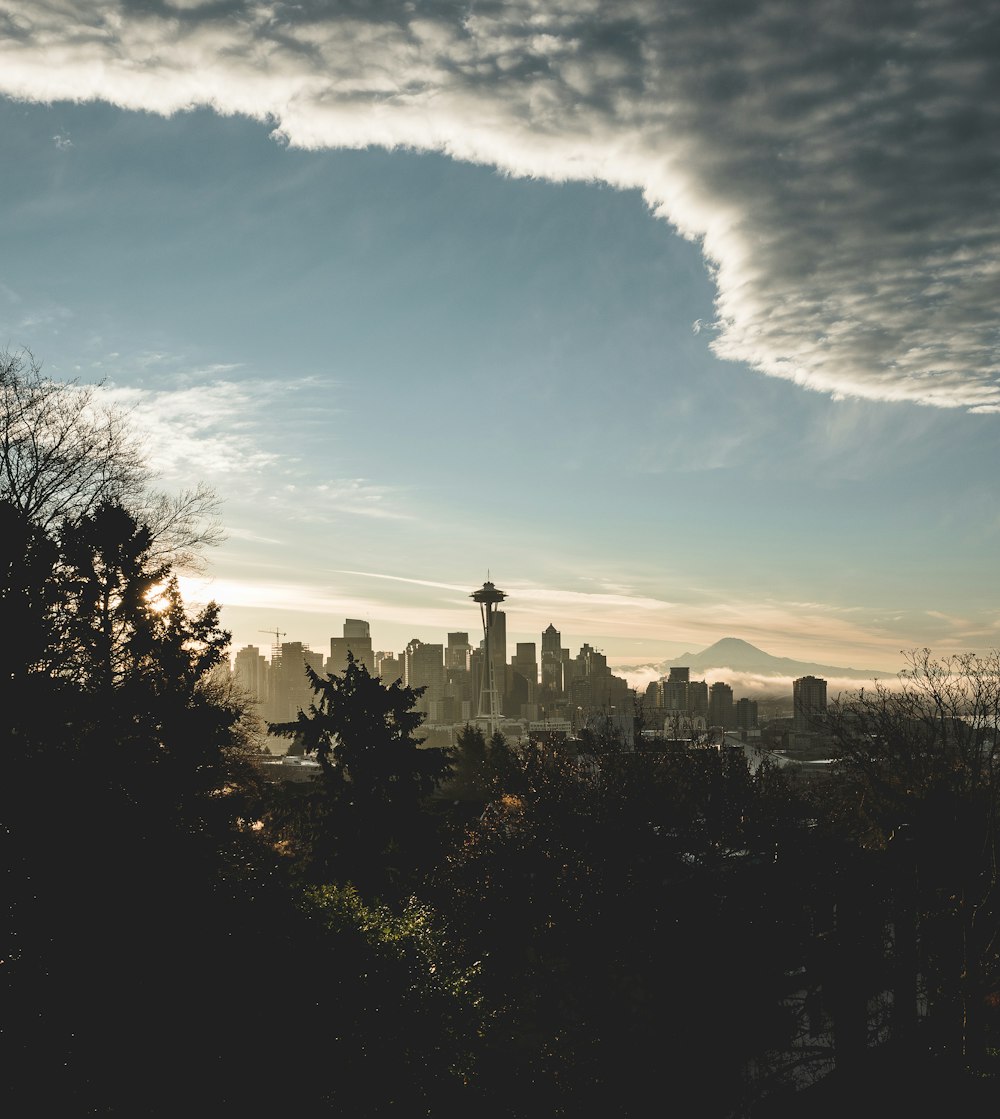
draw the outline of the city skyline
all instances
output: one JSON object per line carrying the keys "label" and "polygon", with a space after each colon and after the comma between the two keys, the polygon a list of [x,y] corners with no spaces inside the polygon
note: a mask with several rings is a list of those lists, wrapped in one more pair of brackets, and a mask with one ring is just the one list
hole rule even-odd
{"label": "city skyline", "polygon": [[[369,624],[361,619],[345,619],[341,635],[329,639],[329,656],[276,630],[269,660],[255,644],[237,649],[229,665],[232,676],[267,723],[287,723],[309,707],[314,689],[305,669],[310,668],[319,676],[341,676],[345,687],[354,671],[417,690],[415,705],[436,745],[455,745],[455,734],[472,723],[489,739],[498,731],[519,741],[534,733],[569,734],[616,726],[623,742],[632,743],[639,717],[646,736],[688,737],[716,730],[739,731],[744,742],[758,735],[758,699],[768,704],[769,719],[784,717],[772,728],[781,733],[794,730],[799,748],[814,750],[829,746],[823,737],[829,681],[806,671],[825,667],[786,661],[787,678],[771,677],[762,689],[766,662],[777,660],[745,643],[728,639],[713,647],[719,655],[731,648],[739,658],[730,662],[701,660],[692,679],[691,665],[660,666],[650,680],[630,680],[614,672],[604,655],[585,642],[576,654],[562,643],[562,634],[550,623],[538,642],[517,642],[513,655],[505,645],[506,615],[496,608],[506,596],[489,581],[471,596],[482,608],[483,639],[474,648],[466,631],[450,631],[447,645],[412,638],[402,653],[374,649]],[[722,667],[723,663],[748,667],[756,659],[762,676]],[[737,686],[758,696],[741,696],[727,680],[732,677]]]}
{"label": "city skyline", "polygon": [[589,641],[615,665],[652,665],[735,635],[779,655],[894,674],[906,648],[982,651],[997,644],[1000,610],[992,585],[1000,531],[996,293],[994,21],[979,4],[878,10],[863,22],[811,5],[634,4],[615,23],[579,5],[373,6],[365,15],[168,2],[155,12],[97,3],[88,17],[16,3],[18,33],[0,39],[0,121],[6,144],[0,203],[0,343],[31,349],[49,375],[91,383],[129,409],[165,490],[207,481],[219,493],[227,541],[210,555],[207,579],[184,579],[188,599],[219,601],[236,650],[276,629],[321,649],[346,618],[368,619],[377,646],[402,651],[410,638],[476,630],[468,594],[488,577],[508,591],[508,648],[555,624],[574,648]]}
{"label": "city skyline", "polygon": [[[516,635],[494,649],[496,662],[518,670],[519,657],[531,654],[534,682],[544,688],[547,683],[559,690],[546,666],[548,662],[595,653],[606,663],[609,672],[627,681],[629,687],[641,695],[649,685],[662,682],[680,672],[686,682],[692,669],[676,666],[689,661],[698,665],[694,670],[705,687],[719,683],[730,684],[743,691],[774,698],[786,692],[790,699],[796,679],[818,671],[826,674],[833,694],[851,694],[877,679],[892,688],[897,676],[874,669],[862,670],[848,666],[824,665],[779,658],[740,639],[725,638],[698,654],[691,651],[672,659],[674,666],[661,663],[631,664],[617,662],[589,641],[562,634],[551,622],[541,633]],[[469,653],[484,650],[484,640],[474,629],[443,634],[422,626],[397,646],[378,641],[366,619],[342,619],[343,634],[315,641],[304,640],[301,635],[276,629],[259,632],[274,639],[270,642],[251,640],[242,645],[232,644],[229,660],[231,668],[239,655],[255,654],[260,661],[280,660],[282,647],[303,649],[317,671],[343,673],[348,647],[373,675],[381,675],[380,663],[392,657],[393,675],[404,679],[406,650],[417,645],[438,650],[445,670],[458,666],[453,659],[453,649],[464,656],[467,668]],[[506,611],[498,611],[499,633],[507,633]],[[739,646],[738,656],[728,658],[721,650]],[[474,714],[482,700],[478,692],[472,699]],[[704,655],[715,652],[716,660],[705,666]],[[446,636],[447,642],[435,642],[433,638]]]}

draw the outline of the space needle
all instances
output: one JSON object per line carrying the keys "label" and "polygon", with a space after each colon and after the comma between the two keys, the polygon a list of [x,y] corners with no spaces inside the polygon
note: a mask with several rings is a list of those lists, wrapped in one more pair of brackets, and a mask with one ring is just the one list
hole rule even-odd
{"label": "space needle", "polygon": [[501,709],[500,698],[497,686],[493,648],[493,627],[497,605],[507,597],[505,593],[497,588],[488,579],[481,588],[475,591],[469,596],[480,605],[484,634],[484,660],[481,676],[478,709],[476,719],[490,739],[499,729],[501,717]]}

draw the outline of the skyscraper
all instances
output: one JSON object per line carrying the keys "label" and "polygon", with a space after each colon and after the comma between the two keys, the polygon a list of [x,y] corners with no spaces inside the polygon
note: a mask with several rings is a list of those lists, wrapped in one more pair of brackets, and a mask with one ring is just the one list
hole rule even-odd
{"label": "skyscraper", "polygon": [[491,647],[495,668],[498,688],[502,691],[507,663],[506,615],[504,611],[497,609],[494,613],[491,625]]}
{"label": "skyscraper", "polygon": [[563,689],[562,655],[561,648],[561,635],[551,623],[541,635],[541,683],[543,688],[559,694]]}
{"label": "skyscraper", "polygon": [[266,659],[257,646],[247,645],[236,653],[234,660],[234,677],[244,690],[258,702],[264,701],[267,693],[267,677],[268,667]]}
{"label": "skyscraper", "polygon": [[440,644],[429,644],[413,638],[407,645],[404,654],[404,682],[407,687],[426,689],[416,703],[416,709],[421,711],[433,721],[437,718],[439,707],[444,698],[445,690],[444,646]]}
{"label": "skyscraper", "polygon": [[756,701],[745,697],[738,700],[735,705],[735,716],[737,730],[755,730],[758,725],[758,705]]}
{"label": "skyscraper", "polygon": [[375,655],[376,674],[380,677],[383,683],[388,685],[403,679],[405,670],[404,662],[402,657],[397,657],[392,651],[378,651]]}
{"label": "skyscraper", "polygon": [[668,676],[662,683],[662,706],[666,711],[688,713],[691,706],[691,701],[689,693],[690,675],[690,667],[670,667]]}
{"label": "skyscraper", "polygon": [[319,674],[323,672],[322,653],[311,651],[307,645],[300,642],[287,642],[280,645],[277,655],[272,655],[269,676],[270,687],[265,712],[267,718],[273,722],[289,722],[295,719],[299,710],[306,710],[314,695],[305,672],[307,665]]}
{"label": "skyscraper", "polygon": [[516,651],[511,663],[512,668],[527,681],[533,689],[538,684],[538,668],[536,652],[536,646],[534,642],[518,642],[516,646]]}
{"label": "skyscraper", "polygon": [[798,734],[819,733],[824,730],[825,718],[827,707],[827,680],[811,676],[804,676],[793,681],[793,733]]}
{"label": "skyscraper", "polygon": [[469,666],[469,659],[471,651],[468,632],[449,632],[445,659],[446,669],[468,670]]}
{"label": "skyscraper", "polygon": [[712,684],[709,691],[708,712],[708,718],[710,726],[721,727],[728,730],[735,728],[735,720],[733,706],[733,692],[730,686],[722,682]]}
{"label": "skyscraper", "polygon": [[356,619],[347,619],[343,626],[343,637],[330,639],[330,654],[326,667],[326,672],[339,674],[343,672],[347,665],[347,655],[349,650],[353,655],[355,660],[364,664],[370,675],[375,673],[374,656],[368,621]]}
{"label": "skyscraper", "polygon": [[709,692],[707,682],[703,680],[689,681],[687,686],[688,712],[692,717],[708,717]]}

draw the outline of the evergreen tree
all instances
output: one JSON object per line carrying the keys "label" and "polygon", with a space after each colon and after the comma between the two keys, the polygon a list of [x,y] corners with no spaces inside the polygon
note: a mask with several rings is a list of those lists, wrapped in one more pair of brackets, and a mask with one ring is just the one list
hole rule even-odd
{"label": "evergreen tree", "polygon": [[296,721],[272,725],[272,732],[296,739],[307,754],[315,754],[322,767],[321,789],[300,799],[298,811],[284,816],[284,825],[290,827],[310,880],[352,882],[364,889],[383,891],[399,885],[418,862],[428,840],[429,821],[422,816],[423,803],[451,771],[447,749],[423,748],[415,734],[424,716],[413,708],[423,689],[407,688],[398,680],[386,686],[349,653],[344,673],[320,676],[307,665],[306,672],[315,697],[307,713],[300,711]]}
{"label": "evergreen tree", "polygon": [[[328,1007],[357,992],[357,980],[332,972],[307,1000],[261,978],[260,963],[267,953],[307,943],[308,920],[298,912],[265,836],[251,827],[260,783],[241,743],[241,704],[210,677],[228,642],[214,606],[189,613],[168,570],[149,554],[150,533],[119,505],[102,504],[54,537],[9,504],[0,507],[0,624],[18,627],[0,659],[0,745],[5,769],[0,795],[5,916],[0,939],[0,1058],[6,1071],[1,1091],[15,1113],[177,1115],[195,1086],[205,1107],[234,1114],[268,1099],[273,1107],[303,1097],[306,1112],[323,1096],[307,1073],[296,1085],[258,1080],[254,1051],[273,1020],[294,1017],[306,1024],[318,1000]],[[285,1053],[278,1039],[276,1060],[297,1060],[304,1047],[290,1038]],[[37,1077],[42,1052],[48,1074]]]}

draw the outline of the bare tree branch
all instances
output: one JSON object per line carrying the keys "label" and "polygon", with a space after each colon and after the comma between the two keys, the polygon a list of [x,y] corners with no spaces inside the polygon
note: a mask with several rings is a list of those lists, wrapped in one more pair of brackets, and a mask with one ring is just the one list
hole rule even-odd
{"label": "bare tree branch", "polygon": [[61,523],[75,523],[108,500],[124,506],[149,528],[153,536],[153,558],[184,570],[201,570],[203,550],[222,541],[218,502],[212,490],[202,483],[175,496],[150,490],[151,473],[127,411],[101,401],[99,387],[47,378],[33,355],[26,349],[13,353],[0,350],[0,500],[8,501],[42,529],[51,530]]}
{"label": "bare tree branch", "polygon": [[150,528],[154,541],[152,556],[158,561],[170,563],[173,567],[191,572],[204,570],[203,550],[217,545],[225,539],[219,516],[220,502],[214,491],[204,483],[198,483],[194,488],[172,495],[155,492],[149,493],[141,511],[141,519]]}

